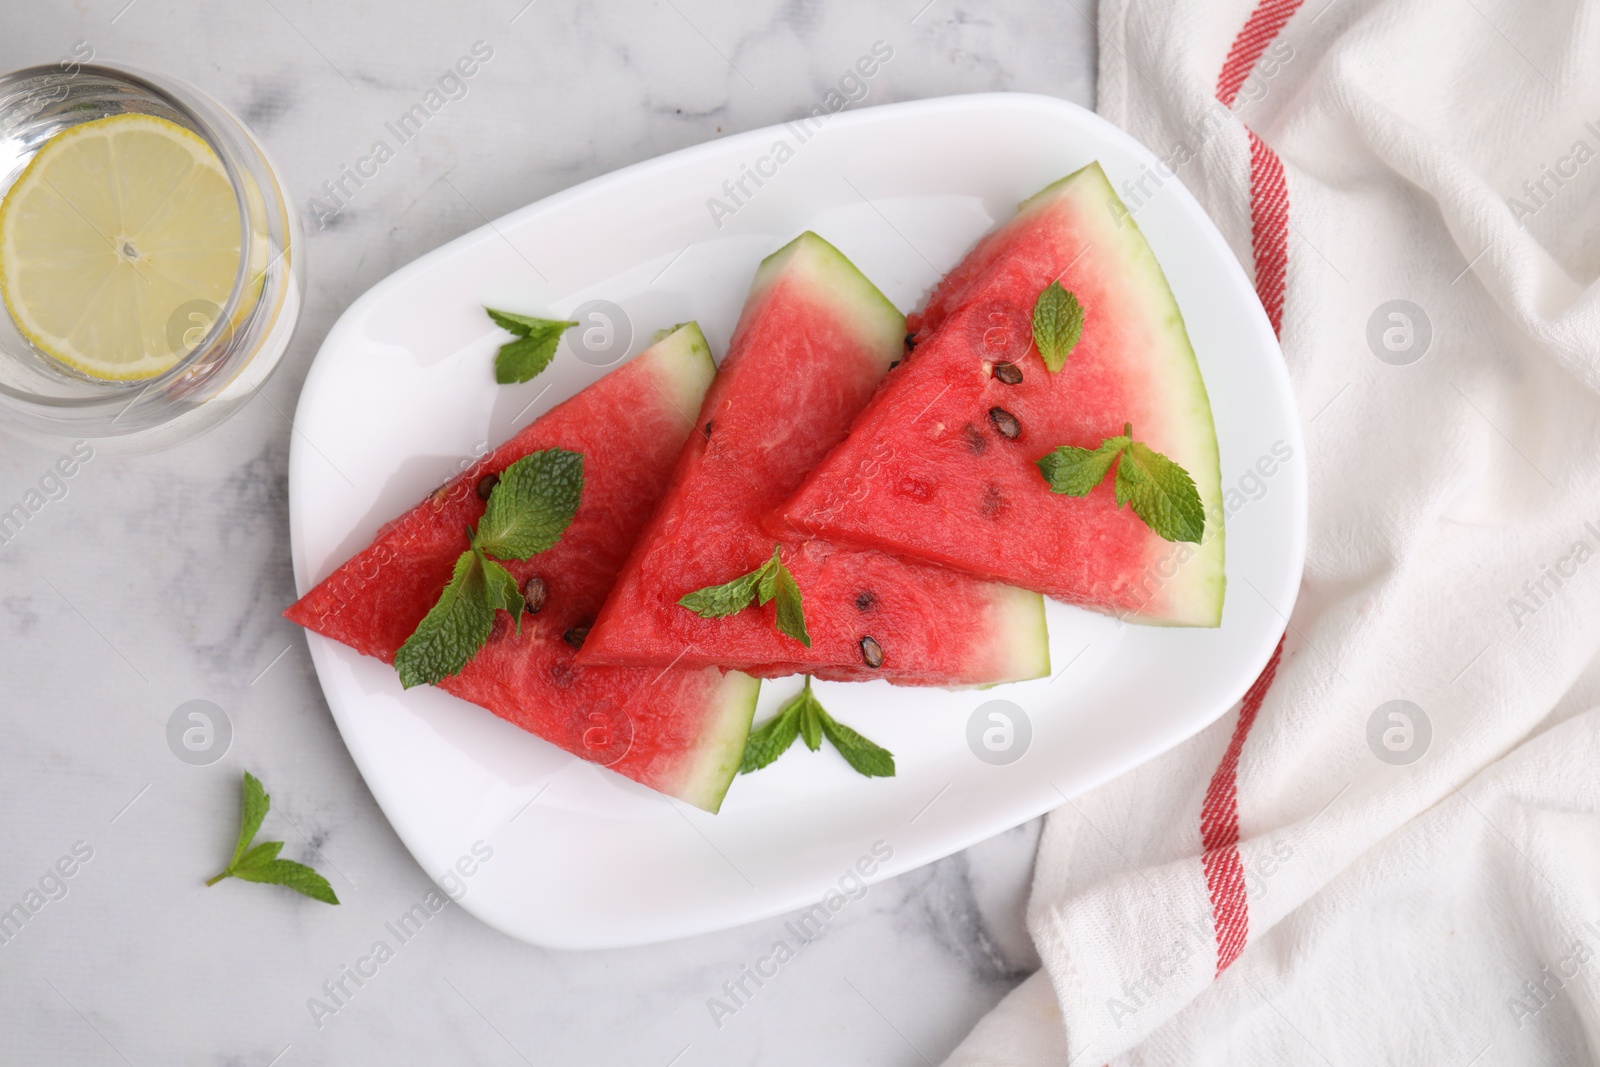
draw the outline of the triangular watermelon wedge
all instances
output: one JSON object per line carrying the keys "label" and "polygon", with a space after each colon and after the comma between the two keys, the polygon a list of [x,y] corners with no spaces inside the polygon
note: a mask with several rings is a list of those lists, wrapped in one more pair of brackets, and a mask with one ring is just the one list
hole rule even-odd
{"label": "triangular watermelon wedge", "polygon": [[[808,232],[762,262],[724,361],[680,460],[671,489],[632,556],[584,646],[579,662],[678,667],[717,664],[768,677],[804,672],[829,680],[885,679],[899,684],[966,685],[1032,678],[1049,672],[1042,599],[1035,594],[906,560],[889,553],[840,548],[783,527],[763,529],[762,522],[797,488],[807,471],[844,437],[852,421],[904,347],[904,319],[834,246]],[[702,618],[677,603],[690,591],[728,581],[768,560],[776,542],[801,591],[811,648],[775,628],[776,601],[718,618]]]}
{"label": "triangular watermelon wedge", "polygon": [[684,413],[696,411],[716,370],[699,328],[685,324],[633,359],[544,415],[380,532],[371,545],[331,574],[284,614],[290,620],[389,663],[448,583],[456,557],[468,547],[466,527],[479,522],[485,509],[477,485],[532,451],[557,447],[584,454],[584,484],[577,515],[555,546],[527,560],[506,562],[521,588],[531,576],[544,580],[547,600],[538,614],[524,613],[519,636],[506,612],[499,612],[489,641],[458,675],[445,679],[439,688],[483,707],[558,746],[666,794],[714,813],[739,766],[760,683],[749,676],[712,667],[647,671],[579,665],[575,647],[601,607],[627,554],[661,497],[691,424]]}
{"label": "triangular watermelon wedge", "polygon": [[[983,239],[937,288],[923,313],[913,318],[915,348],[863,412],[848,438],[809,478],[781,513],[787,521],[831,540],[905,554],[1143,623],[1218,626],[1224,593],[1224,540],[1219,461],[1209,401],[1179,309],[1154,254],[1097,163],[1090,164],[1023,203],[1015,219]],[[1115,500],[1111,478],[1081,498],[1051,493],[1035,462],[1058,445],[1092,448],[1122,431],[1131,422],[1134,437],[1185,467],[1198,489],[1207,519],[1200,544],[1166,542]],[[1086,313],[1082,336],[1059,373],[1049,373],[1032,342],[1031,315],[1040,293],[1055,279],[1076,296]],[[995,373],[998,362],[1012,363],[1023,379],[1010,385]]]}

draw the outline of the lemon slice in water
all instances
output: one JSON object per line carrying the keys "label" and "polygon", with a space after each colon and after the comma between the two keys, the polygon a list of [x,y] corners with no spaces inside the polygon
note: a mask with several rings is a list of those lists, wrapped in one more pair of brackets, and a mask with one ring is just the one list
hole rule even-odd
{"label": "lemon slice in water", "polygon": [[241,227],[237,198],[220,159],[204,140],[178,124],[150,115],[122,114],[69,127],[46,143],[0,201],[0,295],[21,332],[44,353],[85,374],[102,380],[143,380],[166,372],[196,346],[229,298],[240,263]]}

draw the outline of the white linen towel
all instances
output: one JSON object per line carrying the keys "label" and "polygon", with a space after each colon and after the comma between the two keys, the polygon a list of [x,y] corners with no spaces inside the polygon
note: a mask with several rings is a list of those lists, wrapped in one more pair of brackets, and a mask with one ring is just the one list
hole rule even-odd
{"label": "white linen towel", "polygon": [[[1098,110],[1153,148],[1208,209],[1249,271],[1280,334],[1307,433],[1312,518],[1305,576],[1280,657],[1239,709],[1175,751],[1070,803],[1049,816],[1038,857],[1028,922],[1044,966],[986,1017],[948,1062],[952,1065],[1238,1063],[1422,1064],[1577,1063],[1600,1058],[1600,329],[1600,2],[1546,0],[1102,0]],[[1155,179],[1125,196],[1161,196]]]}

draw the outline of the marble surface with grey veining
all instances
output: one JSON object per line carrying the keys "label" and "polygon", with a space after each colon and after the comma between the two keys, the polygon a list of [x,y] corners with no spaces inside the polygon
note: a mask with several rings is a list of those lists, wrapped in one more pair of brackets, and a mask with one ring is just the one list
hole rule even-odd
{"label": "marble surface with grey veining", "polygon": [[[432,887],[374,804],[328,716],[301,634],[278,614],[294,597],[288,547],[286,462],[297,393],[326,331],[353,298],[413,258],[508,211],[627,163],[808,113],[877,40],[895,51],[857,106],[975,91],[1028,90],[1092,104],[1094,35],[1090,0],[917,0],[869,5],[832,0],[601,2],[462,0],[450,4],[249,0],[223,5],[184,0],[46,0],[4,13],[0,70],[56,61],[89,47],[97,60],[176,75],[206,90],[251,123],[276,159],[305,215],[310,298],[285,364],[251,405],[208,436],[160,455],[96,457],[55,481],[54,452],[0,438],[0,511],[45,484],[47,502],[0,551],[0,905],[38,904],[0,946],[0,1064],[679,1064],[937,1064],[991,1006],[1037,965],[1021,920],[1038,826],[1029,824],[910,874],[877,884],[733,1013],[713,1018],[707,1000],[773,944],[784,917],[666,945],[588,953],[549,951],[510,940],[448,905],[328,1015],[314,1016],[307,1003]],[[202,887],[231,846],[241,769],[260,774],[275,798],[262,835],[325,871],[345,904],[330,910],[283,891],[232,882]],[[493,53],[456,97],[332,214],[308,204],[479,41]],[[178,705],[198,698],[224,708],[236,732],[226,756],[210,766],[187,766],[168,749],[166,722]]]}

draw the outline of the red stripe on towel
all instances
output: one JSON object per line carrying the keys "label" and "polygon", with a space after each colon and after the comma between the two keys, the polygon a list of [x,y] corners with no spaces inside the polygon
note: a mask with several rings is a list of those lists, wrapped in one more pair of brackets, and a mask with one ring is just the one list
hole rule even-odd
{"label": "red stripe on towel", "polygon": [[[1270,659],[1245,696],[1228,746],[1208,785],[1201,811],[1202,863],[1212,908],[1217,952],[1217,976],[1237,959],[1248,939],[1249,919],[1242,860],[1239,852],[1237,770],[1242,748],[1279,666],[1283,644],[1281,638]],[[1283,166],[1276,152],[1249,130],[1252,245],[1257,295],[1276,334],[1281,334],[1288,255],[1289,198]],[[1299,7],[1303,0],[1261,0],[1235,39],[1217,80],[1217,99],[1230,109],[1246,79],[1264,51]]]}

